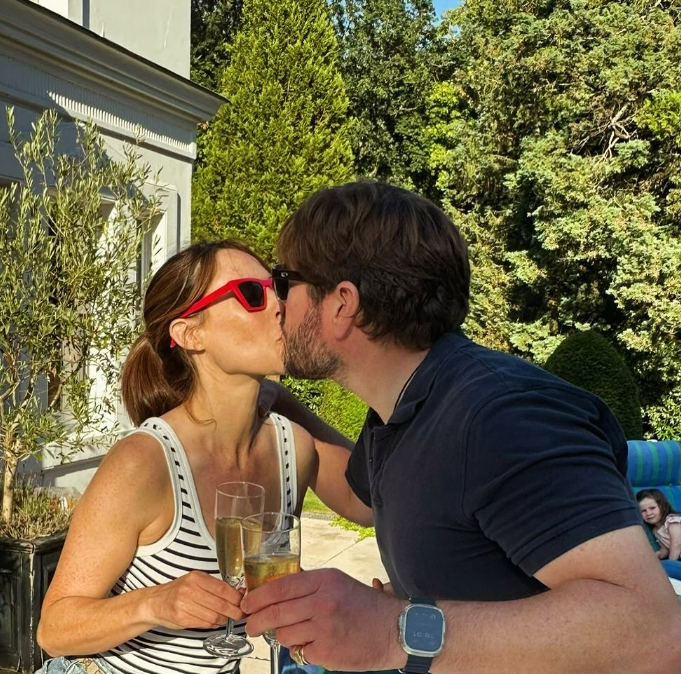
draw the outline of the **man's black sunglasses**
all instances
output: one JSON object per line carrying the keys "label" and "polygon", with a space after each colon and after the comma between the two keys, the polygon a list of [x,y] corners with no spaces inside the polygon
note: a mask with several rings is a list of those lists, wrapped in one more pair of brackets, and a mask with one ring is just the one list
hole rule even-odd
{"label": "man's black sunglasses", "polygon": [[286,301],[288,296],[291,282],[308,282],[301,274],[295,271],[286,269],[278,265],[274,265],[271,270],[275,295],[281,301]]}

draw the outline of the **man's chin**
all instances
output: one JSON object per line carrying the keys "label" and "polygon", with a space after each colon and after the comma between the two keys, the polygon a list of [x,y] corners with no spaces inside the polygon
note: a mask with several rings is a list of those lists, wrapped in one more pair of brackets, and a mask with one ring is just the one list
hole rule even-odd
{"label": "man's chin", "polygon": [[284,375],[296,379],[301,379],[314,380],[317,378],[309,376],[306,372],[299,369],[295,366],[292,366],[288,364],[284,364]]}
{"label": "man's chin", "polygon": [[296,363],[286,359],[284,361],[284,371],[285,375],[296,379],[319,380],[324,379],[328,377],[317,375],[319,373],[311,372],[300,366]]}

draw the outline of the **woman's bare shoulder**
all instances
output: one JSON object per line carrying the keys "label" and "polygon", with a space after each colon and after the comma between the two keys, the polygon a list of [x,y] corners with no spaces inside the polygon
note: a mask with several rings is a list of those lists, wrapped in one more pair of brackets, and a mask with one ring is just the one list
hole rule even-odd
{"label": "woman's bare shoulder", "polygon": [[108,451],[94,477],[92,482],[104,482],[117,485],[127,490],[158,490],[169,484],[169,474],[164,452],[162,447],[158,440],[146,433],[132,433],[114,444]]}

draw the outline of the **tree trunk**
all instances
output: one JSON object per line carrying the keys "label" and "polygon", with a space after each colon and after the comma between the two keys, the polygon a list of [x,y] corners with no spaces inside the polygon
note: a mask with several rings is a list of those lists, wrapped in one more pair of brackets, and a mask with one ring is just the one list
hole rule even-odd
{"label": "tree trunk", "polygon": [[11,521],[14,501],[14,495],[15,479],[17,470],[18,462],[15,457],[6,457],[3,472],[3,488],[1,517],[3,522],[8,523]]}

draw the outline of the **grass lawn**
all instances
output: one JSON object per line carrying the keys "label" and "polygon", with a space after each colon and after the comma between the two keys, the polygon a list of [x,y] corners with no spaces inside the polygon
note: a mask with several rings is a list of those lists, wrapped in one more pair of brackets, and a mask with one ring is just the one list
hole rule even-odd
{"label": "grass lawn", "polygon": [[322,502],[312,490],[308,489],[305,496],[302,508],[303,512],[322,513],[332,514],[332,511],[326,506]]}
{"label": "grass lawn", "polygon": [[320,513],[333,515],[331,520],[333,525],[351,531],[356,531],[360,540],[369,537],[375,537],[375,531],[373,527],[363,527],[334,514],[327,506],[325,506],[312,490],[308,489],[304,499],[302,511],[310,513]]}

